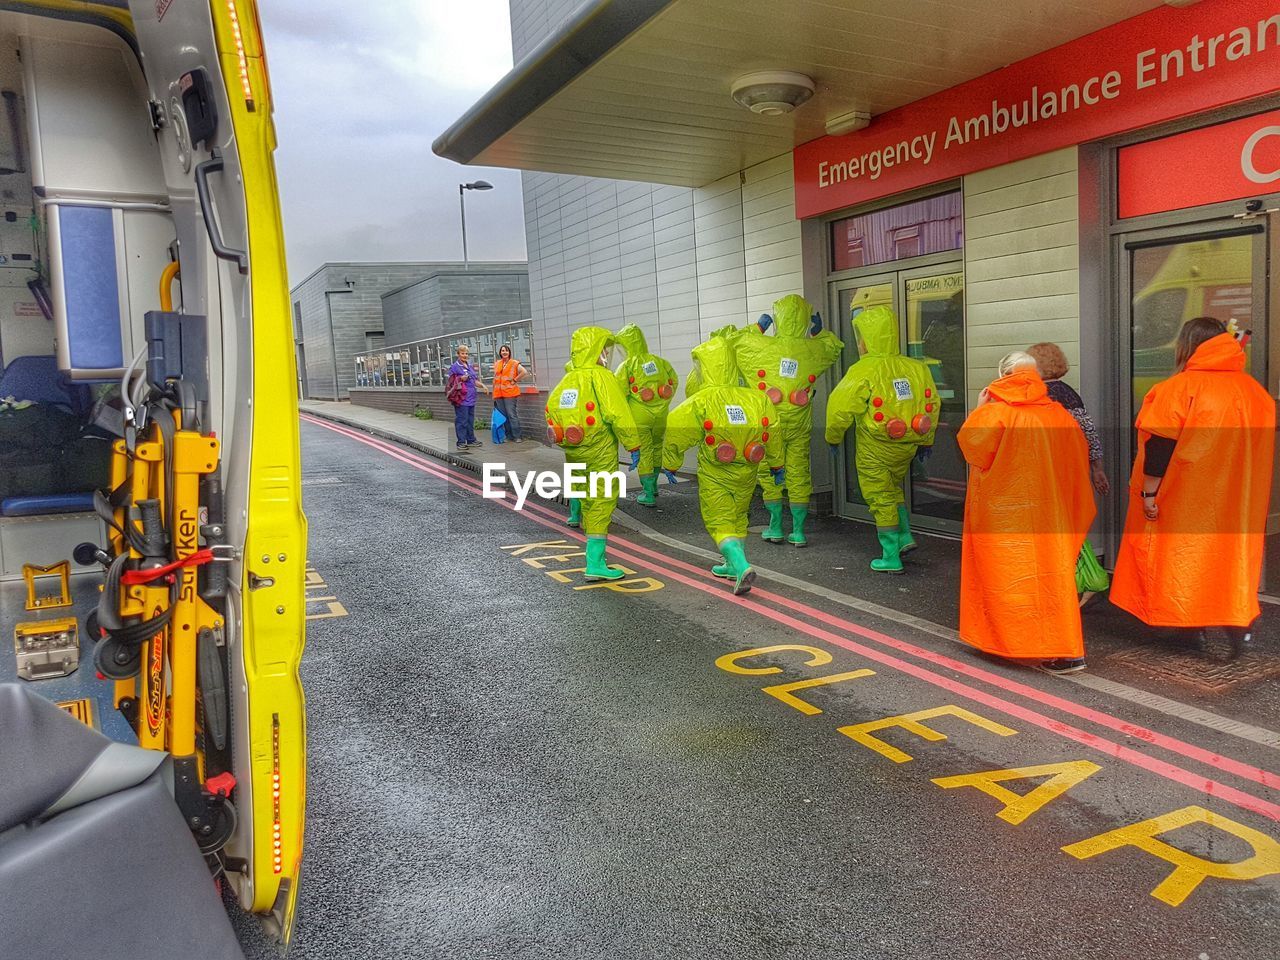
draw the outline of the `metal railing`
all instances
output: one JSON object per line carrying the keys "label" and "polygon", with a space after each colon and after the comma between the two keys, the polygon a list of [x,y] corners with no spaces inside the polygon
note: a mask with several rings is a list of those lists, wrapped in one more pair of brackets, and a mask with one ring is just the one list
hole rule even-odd
{"label": "metal railing", "polygon": [[479,364],[482,378],[487,381],[491,379],[499,348],[504,345],[510,346],[513,358],[525,366],[529,374],[520,382],[526,388],[537,384],[531,319],[524,319],[383,347],[355,358],[355,384],[360,387],[400,387],[443,386],[447,384],[449,367],[455,359],[458,346],[467,345],[472,362]]}

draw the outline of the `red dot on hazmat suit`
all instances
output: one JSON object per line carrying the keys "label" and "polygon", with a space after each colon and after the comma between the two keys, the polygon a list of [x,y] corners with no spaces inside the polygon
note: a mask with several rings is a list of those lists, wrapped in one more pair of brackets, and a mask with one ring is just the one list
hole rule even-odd
{"label": "red dot on hazmat suit", "polygon": [[703,428],[707,431],[711,431],[714,425],[711,420],[705,420],[703,423]]}
{"label": "red dot on hazmat suit", "polygon": [[594,402],[587,402],[585,406],[586,410],[590,412],[595,410],[595,406]]}
{"label": "red dot on hazmat suit", "polygon": [[906,422],[899,418],[895,417],[889,421],[886,427],[886,431],[891,438],[896,440],[902,438],[906,433],[908,428]]}
{"label": "red dot on hazmat suit", "polygon": [[588,426],[594,426],[596,422],[595,418],[592,416],[588,416],[585,421]]}

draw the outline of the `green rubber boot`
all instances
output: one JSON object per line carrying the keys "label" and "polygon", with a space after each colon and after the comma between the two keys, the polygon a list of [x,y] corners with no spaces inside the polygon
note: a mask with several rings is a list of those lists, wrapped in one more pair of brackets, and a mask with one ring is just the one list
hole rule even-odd
{"label": "green rubber boot", "polygon": [[756,573],[749,564],[746,558],[742,542],[736,538],[730,538],[721,542],[720,549],[731,572],[730,576],[735,582],[733,591],[734,595],[741,595],[749,592],[756,578]]}
{"label": "green rubber boot", "polygon": [[607,536],[588,535],[586,543],[587,561],[584,576],[587,581],[615,580],[623,578],[626,574],[622,570],[608,566],[605,557],[607,540]]}
{"label": "green rubber boot", "polygon": [[804,525],[808,515],[809,509],[807,504],[799,505],[793,503],[790,507],[793,526],[792,532],[788,538],[790,544],[797,547],[807,547],[807,540],[804,533]]}
{"label": "green rubber boot", "polygon": [[897,529],[898,535],[899,555],[904,555],[917,548],[917,544],[911,533],[909,518],[909,514],[904,504],[897,507],[899,520]]}
{"label": "green rubber boot", "polygon": [[784,538],[782,526],[782,509],[783,505],[781,500],[771,501],[765,500],[764,504],[770,518],[769,525],[762,531],[761,536],[765,541],[773,543],[781,543]]}
{"label": "green rubber boot", "polygon": [[877,536],[882,549],[882,557],[871,561],[870,566],[873,571],[900,574],[904,570],[900,557],[900,536],[896,527],[877,527]]}
{"label": "green rubber boot", "polygon": [[655,473],[640,477],[640,482],[643,490],[637,498],[636,502],[641,505],[648,507],[656,507],[658,475],[655,471]]}
{"label": "green rubber boot", "polygon": [[567,521],[567,525],[572,528],[577,528],[581,525],[582,502],[581,498],[574,498],[569,500],[568,506],[569,510]]}

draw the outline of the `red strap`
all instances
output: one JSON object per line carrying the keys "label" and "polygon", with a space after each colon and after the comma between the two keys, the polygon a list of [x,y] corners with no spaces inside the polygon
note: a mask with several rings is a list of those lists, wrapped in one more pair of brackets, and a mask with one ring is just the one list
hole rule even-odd
{"label": "red strap", "polygon": [[127,571],[121,576],[121,582],[125,585],[137,585],[146,584],[170,574],[182,568],[202,565],[214,561],[214,554],[212,548],[204,548],[193,553],[185,558],[160,567],[145,570]]}

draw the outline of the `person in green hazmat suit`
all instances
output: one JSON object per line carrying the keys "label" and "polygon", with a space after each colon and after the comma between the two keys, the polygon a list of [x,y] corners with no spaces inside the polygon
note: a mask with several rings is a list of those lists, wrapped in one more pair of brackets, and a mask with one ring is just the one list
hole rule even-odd
{"label": "person in green hazmat suit", "polygon": [[635,324],[627,324],[618,331],[615,341],[625,349],[627,356],[616,368],[615,374],[640,433],[641,451],[638,473],[642,491],[635,502],[646,507],[655,507],[663,438],[669,406],[677,388],[678,378],[675,370],[667,360],[650,352],[643,331]]}
{"label": "person in green hazmat suit", "polygon": [[930,367],[923,361],[900,354],[897,320],[891,307],[876,306],[856,312],[852,319],[861,356],[849,369],[832,393],[827,406],[825,437],[830,445],[838,445],[851,425],[855,426],[855,466],[861,492],[875,520],[882,556],[870,562],[873,571],[902,573],[901,555],[915,548],[903,495],[903,483],[917,450],[933,446],[940,404]]}
{"label": "person in green hazmat suit", "polygon": [[[549,395],[546,410],[549,440],[562,448],[567,465],[584,465],[587,476],[587,489],[591,494],[591,474],[617,472],[619,442],[630,452],[632,470],[639,468],[641,438],[628,404],[608,364],[615,339],[609,330],[589,325],[574,331],[571,341],[571,357],[564,376]],[[625,576],[622,570],[608,566],[605,559],[608,529],[617,501],[617,491],[599,479],[594,496],[569,499],[569,527],[581,527],[586,536],[586,580],[614,580]]]}
{"label": "person in green hazmat suit", "polygon": [[[686,397],[692,397],[701,387],[703,382],[699,364],[695,355],[690,372],[685,380],[685,391]],[[736,325],[730,324],[712,331],[709,338],[728,337],[736,337],[741,331]],[[734,385],[742,385],[743,382],[735,371]]]}
{"label": "person in green hazmat suit", "polygon": [[740,595],[749,591],[756,575],[745,557],[744,544],[748,527],[748,514],[760,470],[768,470],[771,486],[780,487],[785,482],[782,433],[770,419],[777,416],[771,403],[759,392],[739,385],[731,338],[715,335],[693,349],[692,356],[700,371],[700,388],[670,412],[662,455],[665,469],[678,469],[688,448],[697,446],[699,503],[704,524],[726,561],[712,568],[713,574],[734,581],[734,593]]}
{"label": "person in green hazmat suit", "polygon": [[[812,489],[810,446],[812,427],[812,401],[818,377],[839,359],[844,344],[832,332],[823,330],[821,318],[800,295],[791,294],[774,303],[772,316],[765,315],[733,337],[738,370],[748,388],[759,392],[774,406],[783,445],[786,480],[785,492],[791,508],[792,532],[786,540],[798,548],[808,545],[804,532]],[[773,484],[766,468],[761,468],[759,481],[770,520],[761,537],[768,542],[783,542],[782,512],[784,489]],[[766,336],[769,325],[776,325],[775,336]]]}

